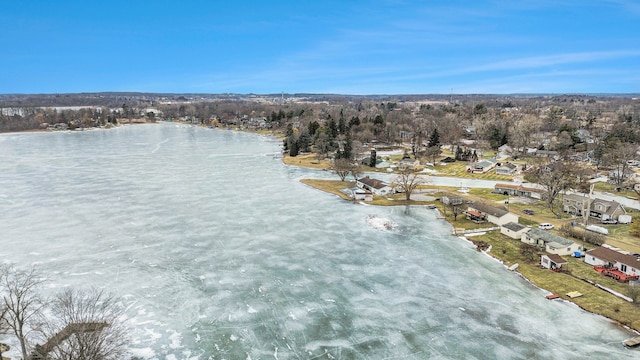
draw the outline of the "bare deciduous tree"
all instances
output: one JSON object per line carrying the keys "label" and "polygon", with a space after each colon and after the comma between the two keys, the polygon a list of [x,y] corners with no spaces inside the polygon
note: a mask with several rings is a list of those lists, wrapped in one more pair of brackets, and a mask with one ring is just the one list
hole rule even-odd
{"label": "bare deciduous tree", "polygon": [[341,181],[345,181],[345,179],[351,172],[354,166],[351,160],[344,158],[338,158],[340,159],[335,159],[333,162],[333,169],[336,174],[340,177]]}
{"label": "bare deciduous tree", "polygon": [[25,271],[16,269],[12,266],[5,266],[0,270],[0,274],[2,285],[4,313],[5,312],[4,320],[7,326],[14,334],[17,338],[21,347],[23,359],[27,359],[31,349],[29,344],[40,324],[42,310],[46,302],[40,296],[37,291],[37,287],[45,281],[34,267]]}
{"label": "bare deciduous tree", "polygon": [[538,183],[544,187],[545,191],[545,201],[550,211],[559,218],[562,213],[562,209],[558,209],[556,205],[557,199],[560,194],[565,191],[573,188],[575,184],[575,177],[573,174],[573,166],[569,163],[556,162],[543,166],[541,166],[538,171]]}
{"label": "bare deciduous tree", "polygon": [[[87,291],[80,291],[68,289],[55,296],[51,303],[52,315],[46,330],[48,358],[55,360],[77,360],[88,359],[99,360],[122,359],[126,354],[128,341],[123,320],[123,309],[119,304],[114,296],[101,290],[94,289]],[[53,338],[55,343],[49,344]]]}
{"label": "bare deciduous tree", "polygon": [[393,182],[393,187],[400,191],[404,193],[407,201],[409,201],[412,193],[419,185],[424,183],[426,180],[422,177],[414,170],[408,167],[403,167],[405,168],[400,169],[398,174],[395,178]]}

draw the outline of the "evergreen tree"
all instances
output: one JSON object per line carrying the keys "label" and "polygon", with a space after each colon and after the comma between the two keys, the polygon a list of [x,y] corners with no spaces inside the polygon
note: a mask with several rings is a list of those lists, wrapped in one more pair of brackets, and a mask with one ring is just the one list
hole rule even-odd
{"label": "evergreen tree", "polygon": [[299,152],[298,142],[294,140],[289,145],[289,155],[292,157],[298,156]]}
{"label": "evergreen tree", "polygon": [[347,131],[343,148],[343,158],[348,159],[352,159],[353,157],[353,146],[352,139],[351,135],[349,131]]}
{"label": "evergreen tree", "polygon": [[328,122],[327,126],[329,130],[329,134],[334,140],[338,135],[338,126],[336,122],[333,118],[330,118]]}
{"label": "evergreen tree", "polygon": [[385,127],[385,123],[384,119],[382,115],[378,115],[374,118],[373,123],[373,131],[375,136],[379,136],[384,131]]}
{"label": "evergreen tree", "polygon": [[308,133],[311,137],[315,137],[317,131],[320,127],[320,125],[317,121],[313,120],[315,121],[310,122],[308,126]]}
{"label": "evergreen tree", "polygon": [[463,157],[464,157],[463,152],[459,145],[457,147],[456,145],[455,155],[455,159],[460,161],[464,160]]}
{"label": "evergreen tree", "polygon": [[431,134],[428,143],[428,147],[430,147],[439,146],[440,144],[439,140],[440,136],[436,127],[434,129]]}
{"label": "evergreen tree", "polygon": [[310,150],[309,148],[311,144],[311,137],[307,131],[301,131],[298,137],[297,142],[298,150],[301,152],[307,152]]}

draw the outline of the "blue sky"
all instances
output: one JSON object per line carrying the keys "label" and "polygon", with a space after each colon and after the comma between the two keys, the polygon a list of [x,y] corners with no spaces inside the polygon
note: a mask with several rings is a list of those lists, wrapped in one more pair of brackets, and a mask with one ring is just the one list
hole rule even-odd
{"label": "blue sky", "polygon": [[0,93],[41,93],[119,91],[193,93],[275,93],[286,92],[362,94],[536,93],[640,93],[640,1],[635,0],[429,1],[304,0],[288,1],[207,1],[185,0],[128,1],[0,0]]}

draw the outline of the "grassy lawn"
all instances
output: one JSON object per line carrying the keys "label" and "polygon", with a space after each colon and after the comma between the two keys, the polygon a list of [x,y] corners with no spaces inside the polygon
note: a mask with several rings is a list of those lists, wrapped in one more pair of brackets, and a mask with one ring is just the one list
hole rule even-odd
{"label": "grassy lawn", "polygon": [[331,163],[328,159],[318,160],[315,154],[303,154],[295,157],[291,157],[287,155],[283,157],[283,162],[288,165],[297,166],[316,169],[331,169]]}
{"label": "grassy lawn", "polygon": [[478,173],[471,174],[466,171],[467,162],[457,161],[454,163],[450,163],[445,165],[441,165],[440,163],[435,164],[435,166],[427,168],[437,170],[439,176],[445,176],[465,178],[478,179],[488,180],[505,181],[511,181],[513,177],[509,176],[499,175],[495,173],[494,169],[482,174]]}
{"label": "grassy lawn", "polygon": [[[342,192],[343,189],[351,188],[355,187],[355,183],[352,181],[328,180],[320,179],[302,179],[301,182],[320,190],[334,194],[346,200],[352,201],[352,198],[348,195]],[[366,203],[372,205],[385,206],[408,205],[423,205],[432,204],[432,201],[421,201],[413,200],[407,201],[404,194],[392,194],[385,196],[374,196],[373,201],[368,202]]]}
{"label": "grassy lawn", "polygon": [[[570,300],[586,310],[608,317],[634,329],[640,330],[640,306],[625,301],[578,278],[586,278],[613,289],[623,294],[627,294],[627,285],[618,283],[597,273],[592,267],[577,259],[563,257],[570,261],[569,268],[570,274],[558,273],[538,267],[540,257],[536,257],[533,261],[520,254],[520,242],[502,235],[498,232],[494,232],[481,236],[471,238],[475,241],[482,240],[492,245],[491,254],[500,259],[508,266],[519,263],[518,271],[535,285],[558,295],[564,299]],[[577,291],[583,294],[581,298],[570,299],[565,294],[571,291]]]}

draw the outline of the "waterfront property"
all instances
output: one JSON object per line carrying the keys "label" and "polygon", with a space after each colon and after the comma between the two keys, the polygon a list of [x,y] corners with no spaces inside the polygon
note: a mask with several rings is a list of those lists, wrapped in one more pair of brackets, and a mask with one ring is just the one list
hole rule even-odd
{"label": "waterfront property", "polygon": [[614,250],[603,247],[600,247],[587,251],[585,255],[584,262],[591,265],[609,267],[615,268],[627,275],[640,275],[640,260],[634,256],[625,254]]}
{"label": "waterfront property", "polygon": [[533,245],[545,250],[548,254],[565,255],[569,255],[582,250],[582,246],[570,240],[541,229],[533,228],[522,234],[521,241],[528,244]]}
{"label": "waterfront property", "polygon": [[563,211],[570,214],[578,216],[582,216],[587,209],[588,209],[590,217],[602,221],[606,221],[617,220],[620,215],[625,215],[626,211],[622,205],[615,201],[610,201],[598,198],[590,199],[585,195],[568,194],[563,196]]}
{"label": "waterfront property", "polygon": [[467,214],[468,218],[469,216],[477,218],[485,218],[489,222],[501,226],[510,222],[518,223],[519,219],[519,216],[513,213],[509,212],[506,208],[493,206],[486,203],[480,202],[474,202],[468,206]]}
{"label": "waterfront property", "polygon": [[541,266],[548,269],[556,271],[561,271],[566,269],[568,265],[568,261],[564,260],[561,256],[554,254],[542,254],[541,257]]}
{"label": "waterfront property", "polygon": [[352,189],[352,195],[353,199],[357,200],[368,201],[373,201],[373,196],[372,192],[367,190],[362,189],[355,187],[357,188]]}
{"label": "waterfront property", "polygon": [[505,235],[513,239],[519,240],[522,238],[522,234],[531,229],[531,228],[525,226],[521,224],[513,222],[508,223],[501,226],[501,234]]}
{"label": "waterfront property", "polygon": [[383,181],[366,176],[366,177],[357,180],[356,184],[358,188],[365,190],[371,191],[375,195],[382,196],[393,193],[393,188],[387,183]]}

